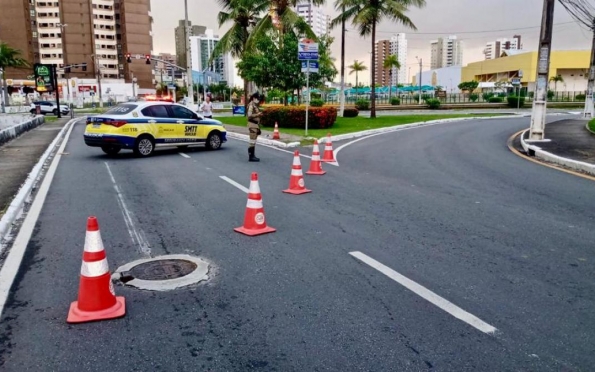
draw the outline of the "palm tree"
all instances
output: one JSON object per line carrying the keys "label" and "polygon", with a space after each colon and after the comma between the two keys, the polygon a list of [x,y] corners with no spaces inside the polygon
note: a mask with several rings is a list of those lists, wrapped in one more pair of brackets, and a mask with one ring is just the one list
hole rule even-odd
{"label": "palm tree", "polygon": [[364,71],[368,69],[367,68],[363,63],[356,60],[354,60],[354,63],[348,67],[351,71],[350,70],[350,75],[355,72],[356,74],[356,93],[357,95],[358,81],[358,74],[360,71]]}
{"label": "palm tree", "polygon": [[2,104],[2,112],[5,112],[5,105],[8,105],[8,97],[5,76],[7,68],[20,68],[29,66],[28,62],[24,59],[20,57],[21,53],[19,50],[12,48],[6,43],[0,41],[0,74],[2,85],[0,92],[0,100],[5,99],[1,102]]}
{"label": "palm tree", "polygon": [[564,82],[564,80],[562,76],[561,75],[557,75],[550,78],[550,82],[554,82],[555,86],[555,90],[557,93],[557,83],[560,82]]}
{"label": "palm tree", "polygon": [[[230,53],[235,58],[243,58],[248,49],[247,45],[250,34],[257,22],[259,14],[268,9],[268,2],[261,0],[219,0],[224,10],[218,13],[218,22],[220,27],[229,22],[232,22],[232,26],[223,36],[214,48],[209,60],[209,66],[214,59],[226,53]],[[244,101],[247,106],[249,92],[248,85],[248,81],[244,78]]]}
{"label": "palm tree", "polygon": [[[264,5],[269,9],[265,15],[256,25],[248,40],[248,48],[253,47],[256,40],[262,37],[270,37],[269,32],[276,29],[280,34],[279,41],[283,40],[282,34],[291,30],[295,31],[297,35],[304,35],[312,39],[318,39],[306,21],[293,10],[302,0],[252,0],[253,4],[260,6]],[[315,6],[324,5],[325,0],[310,0],[309,3]]]}
{"label": "palm tree", "polygon": [[392,82],[393,68],[397,68],[397,80],[396,85],[398,90],[398,71],[401,67],[400,63],[396,54],[394,55],[390,55],[386,57],[383,63],[383,67],[386,69],[389,69],[389,75],[390,79],[389,88],[389,102],[390,102],[392,90]]}
{"label": "palm tree", "polygon": [[[405,15],[410,6],[421,7],[425,6],[425,0],[340,0],[338,5],[345,8],[339,18],[351,19],[353,25],[358,27],[361,36],[366,36],[371,35],[372,62],[376,57],[375,45],[376,41],[376,25],[386,18],[392,21],[400,23],[414,30],[418,30],[410,18]],[[371,118],[376,118],[375,91],[375,86],[372,81],[371,98]],[[372,76],[375,76],[375,63],[372,66]]]}

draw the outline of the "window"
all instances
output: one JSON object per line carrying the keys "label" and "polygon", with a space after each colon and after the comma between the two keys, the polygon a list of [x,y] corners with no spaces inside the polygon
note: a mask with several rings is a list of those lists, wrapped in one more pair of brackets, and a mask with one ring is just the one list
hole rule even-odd
{"label": "window", "polygon": [[122,104],[120,105],[115,107],[109,110],[104,114],[108,115],[125,115],[137,108],[137,105],[131,104]]}
{"label": "window", "polygon": [[191,119],[195,118],[195,114],[191,111],[181,106],[174,105],[170,107],[173,113],[173,117],[179,119]]}
{"label": "window", "polygon": [[141,111],[144,116],[154,117],[161,118],[169,118],[167,107],[163,105],[154,105],[156,106],[151,106],[147,107]]}

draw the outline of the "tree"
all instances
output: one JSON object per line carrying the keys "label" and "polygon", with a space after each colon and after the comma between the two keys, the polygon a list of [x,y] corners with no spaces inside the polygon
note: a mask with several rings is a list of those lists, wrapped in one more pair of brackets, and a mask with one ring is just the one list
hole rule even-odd
{"label": "tree", "polygon": [[554,92],[555,90],[557,93],[557,83],[560,82],[564,82],[564,80],[562,76],[561,75],[557,75],[550,78],[550,82],[554,82],[555,86]]}
{"label": "tree", "polygon": [[389,101],[390,101],[392,90],[392,83],[393,69],[394,67],[397,71],[397,79],[396,84],[398,87],[398,71],[401,67],[400,63],[399,63],[397,55],[396,54],[394,55],[390,55],[386,57],[383,63],[383,67],[386,69],[389,69],[389,75],[390,79],[389,88]]}
{"label": "tree", "polygon": [[359,87],[358,78],[358,74],[360,71],[364,71],[368,69],[367,68],[363,63],[356,60],[354,60],[354,63],[348,67],[350,70],[350,75],[355,72],[356,76],[356,84],[355,86],[357,91],[358,85]]}
{"label": "tree", "polygon": [[478,82],[474,80],[473,81],[463,82],[458,85],[458,88],[463,91],[467,91],[470,93],[471,93],[479,86],[479,82]]}
{"label": "tree", "polygon": [[6,43],[0,41],[0,72],[2,73],[0,81],[2,82],[2,88],[0,91],[0,99],[4,98],[4,101],[2,103],[2,112],[5,112],[5,105],[8,105],[8,96],[10,95],[4,93],[6,88],[6,68],[22,68],[29,67],[29,63],[24,59],[20,57],[21,53],[19,50],[12,48]]}
{"label": "tree", "polygon": [[[394,22],[400,23],[414,30],[418,30],[410,18],[405,15],[410,6],[421,7],[425,6],[425,0],[341,0],[338,5],[344,10],[337,19],[343,18],[352,20],[352,24],[358,28],[361,36],[366,36],[371,35],[372,62],[376,59],[376,52],[375,48],[376,40],[376,25],[386,18]],[[376,118],[375,92],[375,88],[372,83],[371,96],[371,118]],[[372,64],[372,76],[375,76],[375,64]]]}
{"label": "tree", "polygon": [[[216,58],[226,53],[231,53],[232,57],[236,58],[243,59],[247,50],[247,45],[250,34],[258,20],[258,15],[262,12],[266,10],[268,4],[264,1],[244,0],[220,0],[220,3],[223,7],[223,11],[219,12],[218,17],[218,21],[220,27],[229,22],[233,23],[231,27],[219,41],[212,52],[209,61],[209,65]],[[246,105],[248,101],[248,80],[243,76],[244,82],[244,101]]]}

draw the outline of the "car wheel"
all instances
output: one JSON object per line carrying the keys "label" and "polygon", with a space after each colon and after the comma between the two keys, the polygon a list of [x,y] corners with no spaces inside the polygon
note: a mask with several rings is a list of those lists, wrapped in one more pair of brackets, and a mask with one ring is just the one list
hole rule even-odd
{"label": "car wheel", "polygon": [[138,156],[145,157],[152,155],[154,148],[154,140],[150,136],[144,135],[138,138],[135,143],[134,150],[133,148],[134,153]]}
{"label": "car wheel", "polygon": [[114,155],[118,154],[121,150],[121,148],[116,146],[102,146],[101,148],[103,152],[107,154],[108,155]]}
{"label": "car wheel", "polygon": [[55,109],[52,111],[53,114],[57,116],[58,115],[58,111],[59,110]]}
{"label": "car wheel", "polygon": [[206,147],[210,150],[216,150],[220,148],[222,144],[222,141],[219,132],[213,132],[208,135],[206,142]]}

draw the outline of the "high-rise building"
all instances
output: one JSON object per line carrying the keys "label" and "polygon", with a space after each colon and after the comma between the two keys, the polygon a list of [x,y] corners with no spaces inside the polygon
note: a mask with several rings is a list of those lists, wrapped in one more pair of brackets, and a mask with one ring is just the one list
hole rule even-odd
{"label": "high-rise building", "polygon": [[316,36],[320,38],[321,37],[329,34],[330,30],[330,17],[324,12],[322,7],[314,5],[310,3],[300,4],[296,6],[296,10],[297,14],[305,20],[312,29]]}
{"label": "high-rise building", "polygon": [[[175,48],[177,59],[177,65],[182,67],[186,67],[187,59],[185,39],[186,32],[185,29],[185,20],[180,20],[178,25],[175,29]],[[206,31],[206,26],[192,25],[191,21],[188,21],[189,31],[188,40],[193,36],[203,35]]]}
{"label": "high-rise building", "polygon": [[214,59],[210,65],[209,60],[215,47],[221,38],[214,34],[213,30],[207,29],[204,34],[190,37],[191,47],[192,70],[200,72],[210,72],[209,76],[211,81],[207,81],[207,84],[216,83],[223,80],[230,86],[234,85],[233,76],[234,78],[233,61],[230,53],[227,53]]}
{"label": "high-rise building", "polygon": [[521,35],[514,35],[511,40],[504,38],[493,41],[487,43],[484,52],[485,58],[486,60],[500,58],[503,51],[508,50],[522,50]]}
{"label": "high-rise building", "polygon": [[[375,72],[374,83],[384,86],[392,85],[390,86],[395,86],[399,83],[407,83],[406,78],[407,44],[406,35],[402,32],[391,37],[391,40],[379,40],[375,46],[376,57],[375,62]],[[396,55],[401,66],[400,70],[393,66],[391,75],[391,69],[384,68],[384,60],[391,55]]]}
{"label": "high-rise building", "polygon": [[[152,46],[150,0],[2,0],[2,10],[0,14],[0,39],[22,52],[23,57],[32,65],[38,63],[62,65],[87,64],[86,72],[81,68],[72,69],[67,75],[71,77],[85,78],[124,79],[130,83],[133,73],[140,87],[153,87],[151,67],[144,64],[144,55],[151,54]],[[128,66],[125,59],[125,53],[140,54],[143,60]],[[32,70],[16,70],[9,73],[11,77],[23,78],[31,74]],[[60,69],[59,77],[63,77],[66,73]],[[11,4],[3,4],[7,1]]]}
{"label": "high-rise building", "polygon": [[[161,81],[162,76],[170,78],[168,79],[164,78],[163,81],[170,81],[173,79],[182,79],[184,71],[174,67],[170,64],[177,65],[177,56],[169,53],[160,53],[157,55],[153,56],[153,66],[155,73],[155,80]],[[164,61],[169,63],[161,62],[156,60],[157,59]]]}
{"label": "high-rise building", "polygon": [[454,36],[450,36],[446,38],[440,38],[431,42],[431,69],[437,69],[445,67],[456,66],[462,65],[463,61],[463,43]]}

